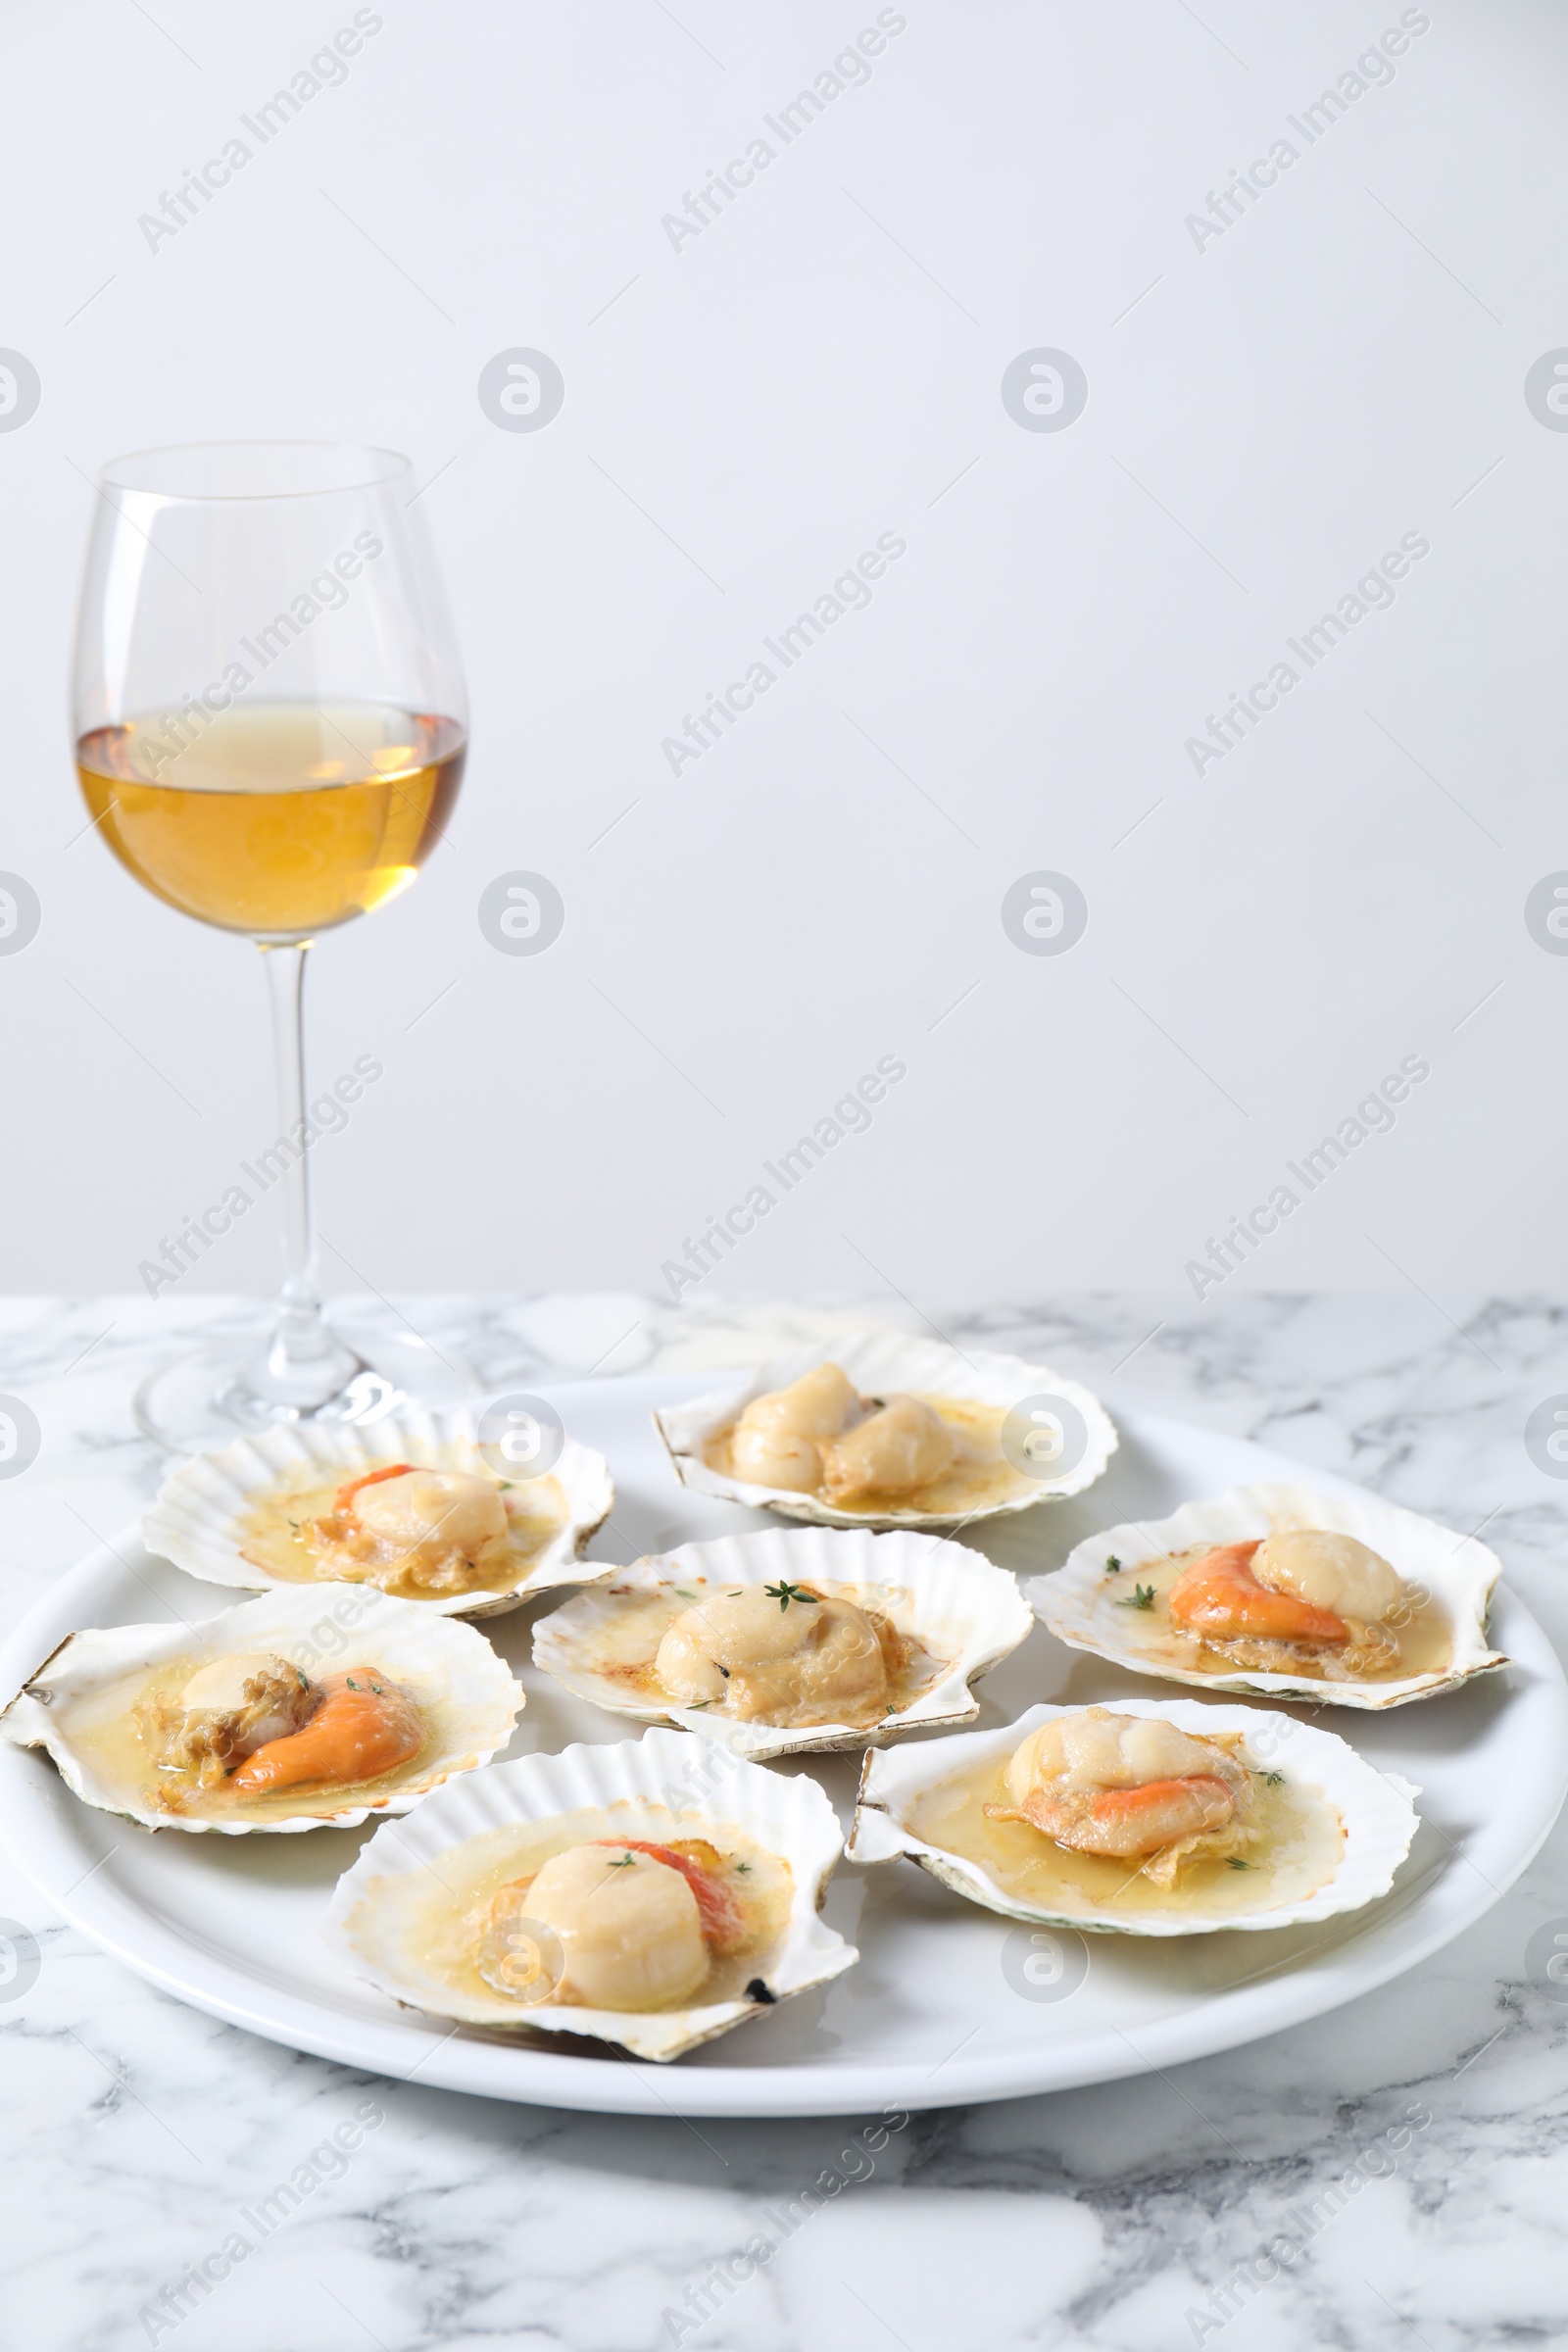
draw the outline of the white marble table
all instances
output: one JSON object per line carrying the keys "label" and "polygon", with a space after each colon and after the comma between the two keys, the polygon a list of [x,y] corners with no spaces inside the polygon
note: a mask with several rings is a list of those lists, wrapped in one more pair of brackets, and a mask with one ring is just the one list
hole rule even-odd
{"label": "white marble table", "polygon": [[[636,2351],[675,2343],[714,2352],[967,2352],[967,2347],[1259,2347],[1544,2344],[1568,2337],[1568,1992],[1528,1974],[1525,1947],[1543,1923],[1568,1919],[1568,1829],[1561,1824],[1523,1882],[1463,1937],[1413,1973],[1335,2016],[1176,2073],[1005,2105],[921,2114],[887,2132],[873,2119],[693,2126],[523,2109],[359,2076],[230,2030],[161,1996],[63,1927],[0,1865],[0,1911],[35,1934],[42,1963],[24,1993],[0,1985],[5,2218],[0,2339],[38,2352],[178,2343],[181,2352]],[[1484,1522],[1513,1580],[1563,1647],[1568,1636],[1560,1488],[1526,1456],[1521,1430],[1532,1406],[1568,1384],[1565,1310],[1495,1302],[1458,1326],[1411,1299],[1224,1298],[1202,1309],[1118,1297],[944,1319],[958,1335],[1042,1355],[1122,1405],[1143,1403],[1260,1439],[1469,1530]],[[43,1425],[39,1459],[0,1488],[0,1612],[5,1626],[92,1541],[123,1527],[154,1490],[161,1464],[129,1416],[135,1380],[183,1334],[215,1329],[239,1310],[232,1302],[83,1300],[0,1305],[0,1389],[25,1397]],[[622,1297],[518,1302],[405,1301],[417,1330],[463,1348],[487,1380],[756,1359],[783,1333],[817,1329],[808,1310],[667,1309]],[[298,2201],[263,2234],[256,2203],[292,2179]],[[215,2284],[222,2246],[238,2232],[252,2250]],[[782,2242],[762,2268],[743,2255],[760,2231]]]}

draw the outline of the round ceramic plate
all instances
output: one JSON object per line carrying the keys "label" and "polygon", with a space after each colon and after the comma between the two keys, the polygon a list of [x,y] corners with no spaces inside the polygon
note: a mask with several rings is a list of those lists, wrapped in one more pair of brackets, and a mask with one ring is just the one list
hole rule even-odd
{"label": "round ceramic plate", "polygon": [[[1364,1911],[1321,1926],[1162,1940],[1101,1936],[1034,1941],[1037,1932],[968,1905],[912,1865],[838,1868],[824,1916],[861,1950],[858,1966],[667,2067],[451,2024],[403,2009],[344,1971],[320,1933],[336,1879],[355,1859],[368,1829],[228,1840],[156,1835],[77,1804],[41,1754],[0,1747],[0,1838],[38,1889],[98,1944],[167,1991],[235,2025],[346,2065],[490,2096],[573,2109],[724,2117],[840,2114],[967,2103],[1111,2080],[1226,2049],[1328,2011],[1406,1970],[1477,1920],[1521,1873],[1547,1834],[1568,1786],[1568,1686],[1544,1635],[1518,1599],[1499,1587],[1492,1626],[1509,1669],[1384,1717],[1336,1716],[1334,1728],[1371,1761],[1420,1785],[1421,1829],[1390,1894]],[[1096,1527],[1168,1514],[1182,1499],[1263,1479],[1300,1480],[1344,1494],[1347,1484],[1241,1441],[1152,1417],[1126,1415],[1108,1475],[1089,1494],[988,1524],[981,1547],[1021,1576],[1054,1567]],[[611,1459],[618,1492],[613,1515],[590,1548],[606,1562],[774,1521],[679,1487],[651,1424],[651,1411],[711,1388],[712,1374],[600,1380],[551,1392],[569,1430]],[[172,1617],[199,1620],[228,1598],[121,1538],[63,1578],[0,1655],[0,1701],[79,1627],[149,1621],[151,1586]],[[1161,1686],[1067,1649],[1040,1627],[980,1685],[980,1728],[1007,1722],[1041,1698],[1084,1704],[1153,1695]],[[531,1621],[560,1598],[554,1594],[483,1626],[529,1691],[511,1754],[625,1738],[626,1721],[574,1698],[530,1665]],[[768,1768],[817,1776],[850,1823],[859,1757],[806,1756]]]}

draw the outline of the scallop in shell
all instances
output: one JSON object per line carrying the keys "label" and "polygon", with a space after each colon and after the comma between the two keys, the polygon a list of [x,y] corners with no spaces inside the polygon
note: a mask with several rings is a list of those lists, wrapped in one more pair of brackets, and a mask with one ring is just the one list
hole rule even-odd
{"label": "scallop in shell", "polygon": [[665,2062],[852,1966],[858,1952],[819,1919],[819,1902],[843,1849],[837,1815],[814,1781],[773,1774],[682,1732],[651,1730],[638,1741],[569,1747],[491,1768],[442,1791],[410,1823],[374,1836],[335,1890],[327,1933],[349,1968],[403,2004],[471,2025],[575,2034],[612,2042],[640,2057]]}
{"label": "scallop in shell", "polygon": [[1013,1576],[965,1546],[907,1532],[779,1529],[729,1537],[642,1559],[540,1619],[533,1632],[533,1661],[580,1698],[646,1721],[673,1723],[754,1760],[798,1751],[880,1745],[905,1733],[973,1720],[979,1709],[970,1685],[1018,1645],[1034,1623]]}
{"label": "scallop in shell", "polygon": [[654,1420],[680,1480],[693,1490],[819,1525],[847,1528],[920,1528],[973,1522],[1081,1492],[1102,1475],[1118,1442],[1101,1402],[1083,1386],[1022,1358],[959,1349],[894,1331],[838,1334],[683,1405],[656,1410]]}
{"label": "scallop in shell", "polygon": [[[40,1666],[0,1717],[0,1736],[16,1745],[45,1747],[71,1790],[85,1802],[154,1828],[237,1835],[355,1826],[374,1814],[405,1814],[443,1783],[487,1763],[510,1740],[524,1695],[510,1670],[479,1632],[372,1590],[345,1588],[328,1596],[315,1588],[272,1592],[224,1610],[198,1625],[126,1626],[74,1633]],[[333,1778],[332,1758],[351,1755],[377,1768],[355,1780]],[[324,1766],[311,1779],[290,1779],[304,1763]],[[311,1744],[282,1757],[296,1732]]]}
{"label": "scallop in shell", "polygon": [[[1132,1700],[1105,1711],[1040,1704],[1008,1726],[867,1756],[848,1857],[860,1865],[907,1858],[968,1900],[1010,1917],[1058,1928],[1158,1936],[1312,1924],[1361,1907],[1388,1892],[1419,1826],[1410,1784],[1375,1769],[1336,1735],[1267,1710],[1189,1700]],[[1017,1814],[1008,1762],[1056,1724],[1094,1716],[1102,1737],[1127,1725],[1163,1728],[1209,1788],[1228,1783],[1236,1801],[1237,1836],[1191,1837],[1192,1855],[1076,1850]],[[1137,1794],[1167,1803],[1170,1781]]]}
{"label": "scallop in shell", "polygon": [[[1025,1592],[1038,1616],[1059,1640],[1129,1669],[1217,1691],[1234,1690],[1379,1711],[1430,1696],[1508,1662],[1486,1642],[1488,1607],[1501,1565],[1490,1548],[1414,1513],[1361,1494],[1322,1494],[1299,1485],[1258,1484],[1187,1504],[1166,1520],[1116,1526],[1078,1544],[1058,1571],[1030,1580]],[[1199,1565],[1210,1552],[1216,1585],[1207,1606]],[[1259,1595],[1254,1568],[1269,1582]]]}
{"label": "scallop in shell", "polygon": [[[471,1408],[432,1414],[410,1410],[365,1428],[308,1424],[267,1431],[182,1462],[170,1475],[140,1526],[146,1547],[206,1582],[254,1590],[296,1590],[302,1585],[378,1584],[427,1612],[481,1617],[509,1610],[539,1592],[612,1573],[609,1568],[583,1568],[579,1556],[613,1505],[613,1489],[605,1457],[565,1436],[547,1471],[504,1479],[479,1448],[480,1421]],[[395,1467],[411,1475],[393,1483]]]}

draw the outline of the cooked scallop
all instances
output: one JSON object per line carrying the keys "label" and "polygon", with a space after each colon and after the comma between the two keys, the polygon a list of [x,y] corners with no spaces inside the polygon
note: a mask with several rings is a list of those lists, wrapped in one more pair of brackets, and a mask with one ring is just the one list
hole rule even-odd
{"label": "cooked scallop", "polygon": [[1501,1563],[1482,1543],[1372,1496],[1268,1482],[1185,1504],[1166,1520],[1131,1522],[1084,1539],[1056,1572],[1031,1580],[1026,1591],[1036,1612],[1058,1639],[1132,1670],[1217,1690],[1227,1689],[1378,1710],[1422,1699],[1508,1662],[1487,1643],[1488,1605]]}
{"label": "cooked scallop", "polygon": [[336,1888],[329,1933],[351,1967],[396,1999],[466,2025],[591,2036],[662,2063],[836,1976],[858,1956],[818,1915],[827,1880],[843,1848],[836,1811],[814,1780],[761,1771],[683,1733],[653,1730],[640,1741],[538,1753],[471,1777],[433,1812],[369,1840]]}
{"label": "cooked scallop", "polygon": [[506,1744],[524,1698],[509,1668],[475,1629],[374,1591],[343,1590],[325,1601],[318,1590],[297,1589],[252,1599],[197,1625],[136,1626],[79,1632],[53,1653],[0,1717],[0,1738],[48,1750],[68,1787],[85,1802],[127,1816],[147,1827],[236,1835],[254,1831],[298,1832],[328,1824],[350,1826],[374,1813],[404,1813],[448,1778],[469,1771]]}
{"label": "cooked scallop", "polygon": [[821,1364],[782,1389],[755,1398],[738,1417],[731,1443],[731,1456],[736,1475],[753,1483],[802,1492],[814,1491],[822,1482],[821,1443],[835,1438],[860,1418],[862,1408],[854,1387],[835,1363]]}
{"label": "cooked scallop", "polygon": [[168,1764],[193,1772],[210,1787],[262,1746],[299,1731],[317,1704],[318,1691],[303,1668],[276,1654],[253,1652],[214,1659],[191,1676],[167,1713],[175,1719],[165,1726],[164,1759]]}
{"label": "cooked scallop", "polygon": [[564,1974],[555,1990],[558,1998],[592,2007],[625,2012],[662,2009],[689,1998],[707,1979],[710,1964],[697,1899],[683,1872],[634,1847],[596,1841],[575,1846],[546,1862],[533,1879],[526,1897],[529,1914],[559,1936],[564,1952]]}
{"label": "cooked scallop", "polygon": [[898,1396],[822,1449],[822,1484],[830,1499],[841,1503],[860,1494],[893,1498],[908,1496],[938,1481],[952,1465],[958,1448],[956,1437],[942,1416],[917,1396]]}
{"label": "cooked scallop", "polygon": [[[849,1331],[685,1404],[657,1410],[655,1420],[678,1477],[698,1492],[767,1508],[786,1518],[834,1527],[938,1527],[971,1523],[1081,1492],[1102,1474],[1117,1441],[1107,1414],[1089,1391],[1046,1367],[1014,1357],[964,1351],[897,1331]],[[1039,1426],[1054,1433],[1050,1460],[1039,1458]]]}
{"label": "cooked scallop", "polygon": [[533,1661],[573,1694],[598,1706],[652,1721],[673,1720],[734,1753],[760,1759],[791,1752],[852,1748],[973,1718],[979,1706],[970,1687],[1020,1642],[1032,1622],[1013,1576],[971,1548],[906,1530],[883,1534],[859,1529],[759,1529],[642,1559],[536,1622]]}
{"label": "cooked scallop", "polygon": [[1276,1644],[1306,1650],[1339,1648],[1351,1642],[1351,1627],[1338,1615],[1292,1591],[1265,1584],[1253,1571],[1259,1544],[1246,1543],[1202,1550],[1183,1568],[1169,1587],[1168,1607],[1172,1625],[1216,1643]]}
{"label": "cooked scallop", "polygon": [[1394,1613],[1403,1594],[1402,1580],[1388,1560],[1352,1536],[1319,1528],[1293,1528],[1275,1532],[1261,1542],[1251,1559],[1251,1574],[1260,1584],[1275,1591],[1291,1592],[1344,1620],[1378,1621]]}
{"label": "cooked scallop", "polygon": [[754,1586],[717,1593],[685,1610],[663,1636],[655,1658],[656,1673],[664,1690],[682,1706],[717,1703],[738,1719],[836,1721],[845,1715],[882,1709],[889,1685],[883,1642],[867,1614],[852,1602],[782,1582],[778,1588]]}
{"label": "cooked scallop", "polygon": [[507,1521],[502,1496],[493,1483],[469,1473],[402,1467],[374,1474],[339,1490],[339,1507],[389,1548],[406,1553],[417,1550],[438,1558],[452,1549],[473,1560],[486,1544],[506,1537]]}
{"label": "cooked scallop", "polygon": [[1099,1707],[1054,1717],[1037,1727],[1008,1757],[1004,1776],[1005,1801],[985,1804],[987,1818],[1022,1821],[1063,1847],[1118,1859],[1137,1859],[1156,1884],[1174,1884],[1183,1866],[1199,1856],[1241,1854],[1253,1839],[1250,1781],[1225,1745],[1182,1731],[1166,1718],[1123,1715]]}
{"label": "cooked scallop", "polygon": [[505,1553],[509,1518],[495,1480],[474,1474],[395,1463],[342,1484],[333,1496],[331,1508],[304,1521],[304,1540],[322,1569],[347,1581],[369,1583],[386,1590],[399,1585],[412,1595],[472,1591],[491,1552]]}
{"label": "cooked scallop", "polygon": [[367,1427],[310,1423],[270,1429],[183,1462],[168,1477],[141,1529],[148,1548],[207,1582],[255,1590],[368,1586],[423,1605],[429,1614],[486,1616],[515,1607],[526,1596],[563,1584],[591,1582],[603,1571],[582,1567],[579,1555],[612,1504],[613,1491],[605,1459],[569,1437],[533,1476],[508,1475],[486,1452],[484,1413],[468,1408],[433,1415],[409,1409]]}
{"label": "cooked scallop", "polygon": [[1388,1892],[1416,1834],[1415,1788],[1316,1726],[1254,1707],[1168,1699],[1124,1701],[1116,1709],[1035,1706],[1012,1725],[867,1755],[849,1853],[859,1864],[910,1859],[965,1899],[1013,1918],[1087,1931],[1163,1936],[1306,1924],[1355,1910]]}

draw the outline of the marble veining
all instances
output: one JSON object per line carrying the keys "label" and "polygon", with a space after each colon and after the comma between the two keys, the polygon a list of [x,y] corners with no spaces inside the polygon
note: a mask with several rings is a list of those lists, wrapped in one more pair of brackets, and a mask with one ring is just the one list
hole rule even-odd
{"label": "marble veining", "polygon": [[[0,1984],[5,2198],[3,2334],[36,2352],[176,2343],[182,2352],[637,2351],[670,2343],[711,2352],[956,2352],[970,2345],[1132,2351],[1222,2342],[1227,2350],[1546,2344],[1568,2337],[1568,1996],[1525,1957],[1536,1930],[1568,1918],[1568,1830],[1561,1824],[1519,1885],[1458,1941],[1348,2009],[1236,2052],[1109,2085],[968,2110],[756,2124],[579,2117],[367,2078],[224,2027],[158,1993],[54,1920],[10,1866],[0,1863],[0,1911],[37,1937],[36,1979]],[[1458,1325],[1419,1298],[1226,1297],[1200,1309],[1169,1299],[1095,1296],[936,1315],[946,1337],[1044,1357],[1107,1398],[1252,1437],[1487,1537],[1530,1605],[1564,1646],[1563,1491],[1524,1450],[1527,1414],[1568,1383],[1568,1307],[1531,1298],[1477,1302]],[[0,1388],[28,1401],[43,1428],[38,1460],[0,1487],[0,1619],[7,1627],[74,1557],[134,1517],[162,1474],[128,1408],[135,1382],[175,1344],[234,1325],[241,1301],[75,1298],[0,1302]],[[491,1388],[638,1369],[747,1363],[866,1315],[927,1331],[926,1315],[902,1304],[670,1306],[620,1297],[406,1301],[411,1327],[467,1360]],[[228,2275],[210,2284],[198,2268],[229,2243]]]}

